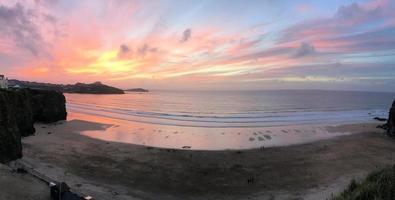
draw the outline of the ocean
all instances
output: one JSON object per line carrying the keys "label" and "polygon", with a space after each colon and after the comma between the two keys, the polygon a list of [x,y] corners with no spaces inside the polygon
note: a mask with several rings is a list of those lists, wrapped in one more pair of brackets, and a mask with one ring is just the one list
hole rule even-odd
{"label": "ocean", "polygon": [[[208,91],[204,92],[158,91],[152,91],[148,93],[128,93],[124,95],[104,95],[66,94],[69,117],[69,121],[76,120],[92,121],[107,125],[105,130],[84,130],[81,134],[92,138],[109,141],[156,147],[195,150],[209,150],[246,149],[301,144],[335,137],[352,133],[351,129],[337,131],[331,127],[342,125],[358,124],[354,127],[364,130],[365,124],[378,123],[372,118],[377,117],[387,118],[390,106],[395,97],[395,93],[328,91],[299,90],[301,91]],[[373,124],[368,127],[377,126]]]}
{"label": "ocean", "polygon": [[292,91],[208,91],[204,92],[166,91],[154,91],[147,93],[128,93],[124,95],[97,95],[75,94],[66,94],[67,100],[67,107],[69,111],[137,122],[153,124],[194,127],[260,127],[303,124],[360,122],[371,121],[373,117],[387,117],[389,109],[395,97],[395,93],[357,92],[343,91],[332,91],[294,90]]}

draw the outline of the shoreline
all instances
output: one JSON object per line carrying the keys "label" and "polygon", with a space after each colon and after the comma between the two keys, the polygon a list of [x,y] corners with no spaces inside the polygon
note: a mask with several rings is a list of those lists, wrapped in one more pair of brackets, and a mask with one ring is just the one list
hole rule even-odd
{"label": "shoreline", "polygon": [[[302,144],[318,141],[324,139],[366,131],[366,127],[375,127],[380,123],[372,120],[370,122],[350,123],[332,123],[308,125],[310,124],[264,127],[236,128],[232,127],[228,128],[205,128],[168,126],[125,121],[117,119],[71,112],[69,115],[69,120],[86,120],[91,122],[103,124],[103,129],[95,130],[84,130],[78,133],[92,138],[112,142],[117,142],[138,145],[169,149],[204,150],[216,151],[221,150],[244,150],[286,146]],[[368,130],[374,132],[374,128]],[[361,124],[365,125],[359,126]]]}
{"label": "shoreline", "polygon": [[347,185],[352,178],[361,178],[371,170],[395,163],[395,156],[387,156],[395,151],[394,141],[386,137],[381,130],[375,128],[373,124],[345,125],[341,127],[335,127],[333,131],[353,130],[355,134],[346,135],[304,144],[261,149],[208,151],[198,150],[167,149],[97,140],[78,133],[88,130],[104,131],[111,125],[101,123],[73,120],[49,125],[36,124],[37,135],[23,139],[24,155],[22,161],[28,163],[38,171],[58,180],[67,182],[72,188],[100,199],[224,199],[269,199],[273,197],[277,199],[299,198],[314,199],[340,191]]}
{"label": "shoreline", "polygon": [[[99,118],[106,118],[119,121],[123,121],[129,123],[140,123],[158,126],[188,127],[193,128],[249,128],[265,128],[286,126],[319,124],[320,125],[336,125],[340,124],[365,123],[371,122],[374,117],[385,117],[387,114],[387,109],[372,109],[348,110],[296,111],[298,112],[288,111],[274,113],[278,116],[261,116],[262,118],[255,116],[254,120],[250,121],[240,120],[242,121],[228,121],[225,116],[222,120],[220,116],[196,116],[190,115],[186,117],[179,113],[177,114],[170,114],[159,112],[152,112],[136,111],[130,110],[131,114],[122,110],[115,112],[110,111],[114,108],[98,107],[101,109],[98,109],[94,106],[90,107],[86,105],[77,103],[67,103],[68,110],[75,114],[89,116],[96,116]],[[332,116],[336,117],[321,117],[326,115]],[[271,120],[265,119],[266,117],[271,118]],[[295,115],[296,112],[300,115]],[[307,116],[301,117],[304,115],[309,115]]]}

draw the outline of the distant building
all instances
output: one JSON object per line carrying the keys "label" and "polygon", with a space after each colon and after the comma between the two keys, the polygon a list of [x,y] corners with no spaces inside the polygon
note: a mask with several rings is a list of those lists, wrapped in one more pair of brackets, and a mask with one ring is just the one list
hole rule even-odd
{"label": "distant building", "polygon": [[8,80],[4,75],[0,75],[0,89],[7,89],[8,87]]}
{"label": "distant building", "polygon": [[20,85],[16,84],[15,85],[9,82],[8,84],[8,88],[11,89],[21,89],[22,87]]}

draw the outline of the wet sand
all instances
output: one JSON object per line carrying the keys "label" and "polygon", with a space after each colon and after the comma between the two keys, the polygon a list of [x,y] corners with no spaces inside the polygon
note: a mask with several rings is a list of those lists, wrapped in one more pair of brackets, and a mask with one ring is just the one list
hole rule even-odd
{"label": "wet sand", "polygon": [[107,126],[104,134],[102,130],[88,130],[79,132],[83,135],[96,139],[109,141],[164,148],[199,150],[234,150],[255,149],[280,146],[286,146],[298,144],[302,144],[335,137],[337,136],[351,134],[349,130],[336,131],[335,129],[328,130],[331,126],[327,124],[318,123],[313,125],[307,125],[305,124],[264,127],[237,127],[219,128],[173,126],[134,122],[78,113],[69,113],[69,120],[77,119],[111,125]]}
{"label": "wet sand", "polygon": [[[50,177],[67,182],[73,189],[95,197],[99,199],[291,199],[299,198],[308,199],[322,199],[344,188],[352,178],[360,178],[375,169],[395,163],[395,142],[384,135],[381,130],[375,128],[376,124],[356,124],[326,127],[327,132],[347,132],[347,135],[309,143],[282,147],[262,148],[247,150],[199,151],[167,149],[98,140],[79,134],[83,131],[97,131],[102,134],[114,125],[75,120],[49,125],[37,125],[37,135],[23,139],[24,157],[21,161],[31,166]],[[257,143],[261,139],[268,139],[265,130],[252,136],[248,135],[246,139],[252,137]],[[278,129],[288,131],[290,129]]]}

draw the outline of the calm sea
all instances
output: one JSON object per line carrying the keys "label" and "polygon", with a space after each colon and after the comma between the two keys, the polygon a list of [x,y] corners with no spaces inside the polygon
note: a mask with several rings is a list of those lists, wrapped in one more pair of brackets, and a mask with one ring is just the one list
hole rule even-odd
{"label": "calm sea", "polygon": [[343,91],[308,91],[301,90],[297,91],[207,91],[203,92],[167,91],[152,91],[148,93],[128,93],[124,95],[97,95],[75,94],[66,94],[68,111],[73,112],[143,123],[150,124],[191,127],[207,127],[212,128],[239,127],[261,127],[304,124],[331,123],[359,122],[372,121],[372,117],[387,117],[389,108],[395,97],[395,93],[357,92]]}

